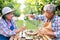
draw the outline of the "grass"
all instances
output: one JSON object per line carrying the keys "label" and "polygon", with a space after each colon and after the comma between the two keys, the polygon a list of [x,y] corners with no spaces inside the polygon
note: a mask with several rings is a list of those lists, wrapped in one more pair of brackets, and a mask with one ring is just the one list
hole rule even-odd
{"label": "grass", "polygon": [[[30,20],[32,21],[26,20],[25,19],[26,28],[29,29],[37,29],[39,24],[40,24],[40,22],[35,20]],[[22,21],[24,20],[18,20],[16,21],[18,28],[22,27],[24,22]]]}

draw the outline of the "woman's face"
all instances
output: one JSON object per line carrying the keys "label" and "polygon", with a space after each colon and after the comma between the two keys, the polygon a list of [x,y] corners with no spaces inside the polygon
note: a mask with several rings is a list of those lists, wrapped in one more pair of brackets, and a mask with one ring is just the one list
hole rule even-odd
{"label": "woman's face", "polygon": [[54,14],[55,13],[51,12],[45,11],[45,14],[46,18],[50,19],[53,18]]}
{"label": "woman's face", "polygon": [[13,12],[11,12],[7,14],[6,17],[7,20],[11,20],[12,19],[14,15],[13,16]]}

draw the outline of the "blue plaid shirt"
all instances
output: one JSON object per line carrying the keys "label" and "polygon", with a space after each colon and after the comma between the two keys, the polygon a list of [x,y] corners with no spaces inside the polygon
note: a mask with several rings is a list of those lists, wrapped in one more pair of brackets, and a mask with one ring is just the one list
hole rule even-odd
{"label": "blue plaid shirt", "polygon": [[13,32],[11,29],[10,31],[10,26],[8,26],[4,19],[1,18],[0,21],[0,34],[5,36],[8,37],[9,37],[16,34],[17,27],[15,23],[15,21],[11,20],[12,23],[14,27],[14,28]]}
{"label": "blue plaid shirt", "polygon": [[[53,19],[52,20],[52,26],[51,24],[52,28],[53,32],[54,30],[54,35],[57,37],[53,40],[60,40],[60,17],[59,17],[55,15]],[[46,15],[41,15],[39,16],[35,16],[35,18],[33,19],[41,20],[45,22],[48,20],[45,16]]]}

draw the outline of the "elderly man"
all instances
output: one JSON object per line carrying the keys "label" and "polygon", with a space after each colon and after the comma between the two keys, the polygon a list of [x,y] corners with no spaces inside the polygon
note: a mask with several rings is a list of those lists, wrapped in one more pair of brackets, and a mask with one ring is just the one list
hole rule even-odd
{"label": "elderly man", "polygon": [[60,17],[56,16],[55,13],[55,6],[52,4],[48,4],[44,6],[44,14],[39,16],[29,14],[31,15],[27,16],[30,18],[34,18],[35,19],[44,21],[44,26],[42,30],[39,30],[39,34],[42,36],[45,35],[49,36],[52,40],[60,40]]}

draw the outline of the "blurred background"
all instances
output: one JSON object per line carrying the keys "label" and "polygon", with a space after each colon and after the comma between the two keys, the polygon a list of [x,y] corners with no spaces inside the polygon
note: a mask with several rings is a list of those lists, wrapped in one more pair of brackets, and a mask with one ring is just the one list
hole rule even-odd
{"label": "blurred background", "polygon": [[27,28],[28,29],[37,29],[38,27],[42,27],[43,22],[38,20],[28,19],[27,15],[29,14],[33,14],[40,15],[44,13],[43,8],[46,4],[55,4],[56,8],[56,15],[60,16],[60,0],[0,0],[0,18],[1,16],[2,11],[1,13],[2,9],[2,8],[7,6],[12,8],[12,9],[16,10],[14,13],[15,17],[14,15],[14,21],[15,19],[18,27],[19,28],[23,26],[24,23]]}

